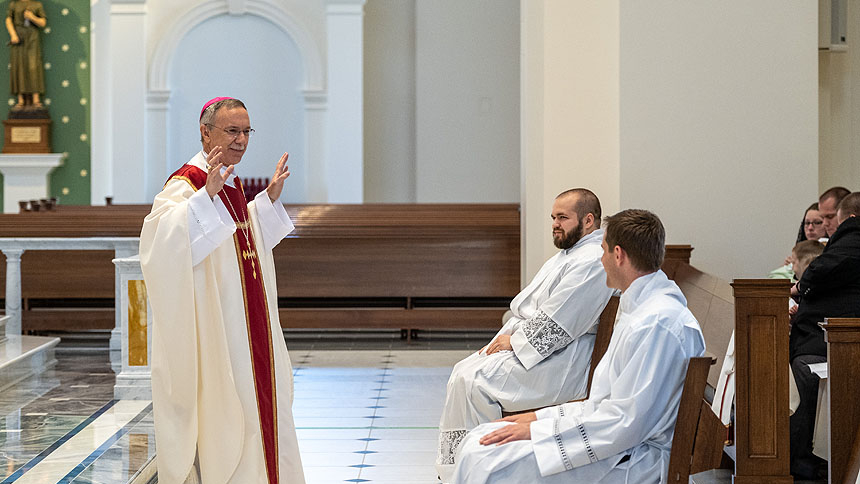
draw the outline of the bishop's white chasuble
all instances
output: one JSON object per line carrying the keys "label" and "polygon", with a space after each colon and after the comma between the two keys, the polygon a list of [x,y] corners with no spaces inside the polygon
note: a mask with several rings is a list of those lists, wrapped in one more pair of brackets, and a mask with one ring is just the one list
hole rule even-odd
{"label": "bishop's white chasuble", "polygon": [[246,202],[239,179],[233,178],[212,201],[205,192],[205,156],[201,153],[171,176],[146,219],[141,234],[141,263],[153,312],[152,361],[152,386],[159,483],[181,484],[196,474],[205,484],[304,484],[303,474],[292,415],[292,370],[279,322],[272,248],[294,228],[281,203],[271,204],[265,191],[252,202]]}

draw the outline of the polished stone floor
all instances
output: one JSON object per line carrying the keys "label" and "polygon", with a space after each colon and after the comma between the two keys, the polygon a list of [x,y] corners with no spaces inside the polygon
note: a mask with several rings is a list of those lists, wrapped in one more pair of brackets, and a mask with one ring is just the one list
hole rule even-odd
{"label": "polished stone floor", "polygon": [[[438,423],[444,399],[445,385],[453,365],[490,339],[489,334],[449,335],[442,333],[407,343],[393,334],[326,337],[287,335],[295,381],[294,415],[307,484],[328,484],[348,482],[370,482],[412,484],[438,484],[434,467]],[[125,484],[146,464],[156,451],[150,401],[113,401],[114,373],[110,370],[107,349],[82,351],[61,344],[56,353],[58,364],[41,375],[25,379],[0,394],[0,484]],[[726,482],[708,479],[695,482]]]}
{"label": "polished stone floor", "polygon": [[[447,379],[453,365],[490,338],[478,333],[472,337],[426,339],[406,343],[396,336],[356,342],[354,337],[338,341],[297,338],[289,345],[295,380],[294,414],[307,484],[358,482],[438,483],[434,467],[437,430]],[[39,376],[30,377],[0,394],[0,484],[59,483],[80,484],[127,483],[155,452],[151,405],[148,401],[113,401],[114,374],[110,370],[107,351],[63,351],[62,344],[57,353],[58,365]]]}

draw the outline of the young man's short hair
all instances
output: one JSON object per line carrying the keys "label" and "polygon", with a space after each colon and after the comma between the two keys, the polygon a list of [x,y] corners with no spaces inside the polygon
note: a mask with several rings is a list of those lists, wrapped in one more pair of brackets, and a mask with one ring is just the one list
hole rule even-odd
{"label": "young man's short hair", "polygon": [[854,192],[844,197],[839,203],[837,210],[839,213],[840,211],[845,218],[851,215],[860,216],[860,192]]}
{"label": "young man's short hair", "polygon": [[619,245],[627,254],[635,268],[644,272],[653,272],[660,269],[665,255],[665,230],[662,223],[658,217],[650,211],[639,209],[629,209],[605,218],[605,241],[610,250]]}

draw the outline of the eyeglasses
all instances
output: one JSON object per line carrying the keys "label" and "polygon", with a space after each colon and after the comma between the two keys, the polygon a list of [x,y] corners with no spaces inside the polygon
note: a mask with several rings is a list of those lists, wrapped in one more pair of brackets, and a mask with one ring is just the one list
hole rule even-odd
{"label": "eyeglasses", "polygon": [[234,127],[229,128],[225,129],[226,128],[219,127],[213,124],[207,124],[207,126],[214,127],[219,129],[225,132],[226,134],[234,139],[238,138],[240,134],[244,134],[246,138],[250,138],[254,134],[255,130],[251,129],[241,130]]}
{"label": "eyeglasses", "polygon": [[804,221],[803,225],[806,226],[819,226],[823,224],[823,221],[821,220],[817,220],[813,221]]}

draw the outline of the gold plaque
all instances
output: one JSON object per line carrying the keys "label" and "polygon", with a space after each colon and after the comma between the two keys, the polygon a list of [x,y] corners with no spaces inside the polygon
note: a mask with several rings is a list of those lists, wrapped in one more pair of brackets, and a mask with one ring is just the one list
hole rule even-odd
{"label": "gold plaque", "polygon": [[41,129],[38,127],[11,127],[11,143],[41,143]]}

